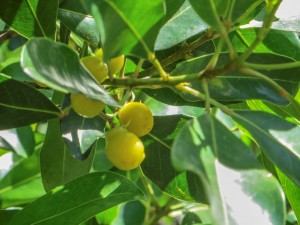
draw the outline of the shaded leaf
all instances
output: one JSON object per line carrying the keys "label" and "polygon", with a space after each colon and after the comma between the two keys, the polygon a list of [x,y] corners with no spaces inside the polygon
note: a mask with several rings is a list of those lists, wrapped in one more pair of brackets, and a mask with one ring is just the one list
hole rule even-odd
{"label": "shaded leaf", "polygon": [[[29,41],[25,46],[22,53],[21,65],[26,73],[33,79],[42,83],[51,88],[65,93],[72,92],[79,92],[89,97],[103,102],[112,106],[119,106],[116,102],[102,86],[100,85],[80,62],[77,54],[66,45],[60,43],[56,43],[48,39],[42,38],[37,38]],[[48,52],[44,50],[48,48]]]}
{"label": "shaded leaf", "polygon": [[35,89],[21,82],[10,79],[0,83],[0,88],[1,92],[0,99],[0,130],[8,129],[17,127],[24,126],[34,123],[40,122],[46,120],[59,117],[60,111],[47,97]]}
{"label": "shaded leaf", "polygon": [[16,213],[18,213],[19,210],[14,210],[10,209],[12,210],[0,210],[0,217],[1,225],[8,225]]}
{"label": "shaded leaf", "polygon": [[41,171],[43,183],[47,192],[58,186],[66,183],[89,172],[92,165],[94,153],[94,145],[91,146],[87,153],[86,159],[83,161],[78,160],[73,157],[68,149],[65,144],[60,130],[60,125],[59,120],[52,120],[48,122],[48,127],[43,147],[42,148],[40,156],[41,164]]}
{"label": "shaded leaf", "polygon": [[0,4],[0,16],[2,20],[16,31],[28,39],[33,37],[42,36],[54,38],[56,27],[56,17],[58,5],[58,0],[46,1],[38,0],[40,1],[32,0],[16,0],[12,1],[2,1]]}
{"label": "shaded leaf", "polygon": [[187,201],[206,202],[206,199],[202,185],[198,178],[193,173],[178,172],[174,169],[171,163],[171,145],[176,135],[184,124],[190,118],[182,115],[173,115],[171,116],[165,116],[155,117],[153,130],[151,132],[152,135],[148,135],[142,138],[146,151],[146,157],[141,166],[145,175],[151,180],[163,191],[174,197]]}
{"label": "shaded leaf", "polygon": [[94,18],[101,36],[101,42],[103,46],[105,59],[109,59],[123,54],[127,54],[131,53],[144,58],[148,58],[148,51],[154,51],[154,43],[160,27],[159,25],[165,13],[163,0],[142,1],[138,0],[132,0],[130,5],[129,3],[122,0],[108,1],[84,0],[82,3],[90,12]]}
{"label": "shaded leaf", "polygon": [[[71,109],[68,114],[68,115],[61,119],[61,132],[66,145],[70,152],[71,152],[72,156],[79,160],[84,160],[89,154],[89,150],[92,150],[91,146],[93,146],[99,137],[103,136],[103,133],[106,126],[106,122],[101,117],[97,116],[93,118],[85,118],[80,116]],[[69,96],[66,96],[63,104],[63,108],[70,106],[70,101]]]}
{"label": "shaded leaf", "polygon": [[174,141],[171,157],[174,166],[178,169],[192,171],[198,175],[202,182],[210,204],[213,217],[215,224],[237,224],[275,224],[282,225],[285,219],[285,206],[280,187],[276,179],[270,175],[267,171],[262,170],[260,165],[248,148],[241,141],[216,119],[207,115],[203,115],[186,123],[186,124],[176,137]]}
{"label": "shaded leaf", "polygon": [[[63,186],[59,187],[27,206],[16,215],[12,220],[11,225],[40,223],[41,224],[62,224],[66,223],[70,225],[77,225],[85,221],[100,212],[111,207],[130,200],[141,198],[142,194],[138,188],[124,177],[114,173],[108,172],[96,172],[81,177]],[[79,196],[81,197],[74,198],[74,196]],[[33,210],[36,214],[32,214]]]}
{"label": "shaded leaf", "polygon": [[235,121],[250,133],[264,152],[276,166],[292,180],[296,184],[300,187],[300,148],[298,140],[300,133],[300,127],[292,123],[290,123],[279,117],[265,112],[255,111],[234,111],[238,114],[233,114],[232,116]]}

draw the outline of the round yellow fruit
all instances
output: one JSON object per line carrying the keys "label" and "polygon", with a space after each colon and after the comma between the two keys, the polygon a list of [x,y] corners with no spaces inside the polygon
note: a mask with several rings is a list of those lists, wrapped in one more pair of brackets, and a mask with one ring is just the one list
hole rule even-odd
{"label": "round yellow fruit", "polygon": [[133,133],[139,137],[143,136],[147,134],[151,131],[153,127],[154,121],[152,113],[146,105],[142,103],[138,102],[131,102],[126,104],[119,110],[118,115],[120,122],[121,126],[125,126],[127,130]]}
{"label": "round yellow fruit", "polygon": [[103,49],[101,48],[99,49],[95,52],[95,56],[101,58],[99,59],[103,60]]}
{"label": "round yellow fruit", "polygon": [[128,171],[138,167],[142,162],[144,160],[145,156],[144,146],[141,140],[134,134],[130,132],[126,129],[122,127],[116,127],[106,133],[106,141],[105,152],[107,157],[111,162],[114,166],[122,170]]}
{"label": "round yellow fruit", "polygon": [[102,83],[108,76],[108,70],[107,65],[103,62],[101,58],[94,56],[87,56],[80,59],[83,64],[88,70],[95,78],[99,83]]}
{"label": "round yellow fruit", "polygon": [[71,93],[70,97],[71,101],[71,106],[76,113],[84,117],[91,118],[96,116],[105,108],[105,104],[99,101],[87,98],[85,95],[78,93]]}
{"label": "round yellow fruit", "polygon": [[125,59],[124,55],[122,55],[111,59],[108,63],[108,67],[110,74],[115,74],[119,72],[122,68],[124,64],[125,60]]}

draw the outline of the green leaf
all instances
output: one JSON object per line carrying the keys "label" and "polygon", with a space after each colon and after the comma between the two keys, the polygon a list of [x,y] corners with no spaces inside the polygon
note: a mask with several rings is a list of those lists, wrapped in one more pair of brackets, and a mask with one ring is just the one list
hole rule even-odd
{"label": "green leaf", "polygon": [[25,126],[30,124],[39,122],[53,118],[57,118],[60,114],[60,110],[45,96],[35,89],[21,82],[10,79],[0,83],[0,88],[1,92],[0,99],[0,130],[8,129],[18,127]]}
{"label": "green leaf", "polygon": [[56,26],[56,17],[58,5],[58,0],[47,1],[37,0],[17,0],[13,1],[2,1],[0,4],[0,16],[3,21],[12,28],[23,36],[29,39],[33,37],[42,36],[54,38],[55,34]]}
{"label": "green leaf", "polygon": [[18,213],[19,210],[15,210],[9,209],[11,210],[0,210],[0,217],[1,225],[8,225],[16,213]]}
{"label": "green leaf", "polygon": [[[142,194],[138,187],[136,186],[124,177],[114,173],[108,172],[96,172],[81,177],[63,186],[59,187],[27,206],[16,215],[12,220],[11,225],[26,224],[65,224],[67,220],[68,225],[77,225],[85,221],[100,212],[111,207],[130,200],[141,198]],[[32,212],[35,212],[33,216]]]}
{"label": "green leaf", "polygon": [[178,169],[192,171],[198,175],[204,186],[211,208],[212,215],[215,222],[214,224],[224,224],[228,225],[235,224],[248,224],[250,219],[252,224],[275,224],[282,225],[285,219],[285,205],[281,190],[277,180],[271,174],[266,171],[262,170],[260,165],[253,155],[240,139],[239,139],[220,122],[213,117],[204,115],[188,122],[179,133],[174,141],[171,157],[174,166]]}
{"label": "green leaf", "polygon": [[[121,206],[119,210],[118,216],[114,222],[114,224],[123,225],[143,225],[146,212],[146,209],[144,205],[139,201],[130,201],[132,202],[128,202]],[[101,221],[102,223],[105,221]]]}
{"label": "green leaf", "polygon": [[93,149],[88,150],[88,154],[85,160],[81,161],[74,158],[70,153],[64,142],[60,129],[60,125],[59,120],[52,120],[48,122],[48,127],[47,132],[40,156],[41,164],[41,171],[43,183],[47,192],[58,186],[66,183],[89,172],[93,161],[95,151],[94,150],[94,145],[90,147]]}
{"label": "green leaf", "polygon": [[[37,38],[29,41],[25,46],[22,53],[21,65],[23,69],[31,78],[44,84],[51,88],[64,93],[73,92],[79,92],[89,97],[103,102],[109,105],[119,107],[118,103],[112,98],[109,94],[90,74],[80,62],[77,54],[66,45],[60,43],[56,43],[48,39],[42,38]],[[44,50],[48,48],[48,52]]]}
{"label": "green leaf", "polygon": [[276,167],[276,171],[280,182],[288,201],[290,204],[298,220],[299,222],[300,220],[300,207],[299,203],[300,195],[300,188],[293,183],[288,177],[277,168]]}
{"label": "green leaf", "polygon": [[20,81],[33,82],[33,80],[24,73],[22,68],[21,67],[20,62],[16,62],[11,64],[10,64],[2,69],[2,73],[9,76],[14,79]]}
{"label": "green leaf", "polygon": [[202,222],[200,218],[199,218],[197,214],[190,212],[188,213],[184,216],[184,217],[182,221],[182,225],[192,225],[200,223],[199,224]]}
{"label": "green leaf", "polygon": [[[281,55],[287,56],[296,60],[300,61],[300,41],[296,33],[281,30],[277,30],[271,29],[265,38],[263,42],[260,42],[254,51],[257,53],[261,52],[262,53],[275,53]],[[230,33],[230,38],[236,50],[240,52],[244,52],[251,44],[255,39],[259,30],[258,28],[250,28],[246,29],[242,29],[235,32]]]}
{"label": "green leaf", "polygon": [[201,182],[199,180],[193,173],[177,172],[173,167],[171,163],[171,146],[175,136],[189,118],[181,115],[174,115],[170,116],[155,116],[154,127],[151,132],[151,135],[148,135],[142,138],[146,151],[146,157],[141,166],[145,175],[151,180],[163,191],[174,197],[187,201],[207,202]]}
{"label": "green leaf", "polygon": [[85,15],[80,14],[76,12],[65,10],[67,9],[59,9],[58,13],[58,17],[63,24],[70,30],[86,41],[90,44],[96,47],[99,45],[100,39],[100,35],[96,27],[96,25],[95,21],[92,17]]}
{"label": "green leaf", "polygon": [[167,0],[165,1],[166,7],[166,12],[165,21],[167,21],[172,17],[173,17],[176,12],[177,12],[184,2],[186,2],[186,0]]}
{"label": "green leaf", "polygon": [[220,27],[221,22],[220,18],[222,17],[224,18],[228,3],[228,1],[218,0],[189,0],[190,3],[195,10],[202,19],[208,24],[214,28],[219,31],[221,30],[221,25]]}
{"label": "green leaf", "polygon": [[18,163],[15,162],[12,169],[1,179],[0,184],[0,203],[1,208],[5,208],[22,204],[30,203],[31,202],[45,193],[41,180],[39,173],[40,173],[39,155],[39,151],[36,151],[33,155],[28,158],[22,160]]}
{"label": "green leaf", "polygon": [[35,147],[35,141],[33,132],[31,128],[32,127],[27,126],[26,127],[16,128],[8,130],[0,131],[0,148],[16,152],[19,156],[26,157],[26,158],[30,156],[33,152]]}
{"label": "green leaf", "polygon": [[184,41],[189,38],[206,30],[208,26],[198,15],[191,6],[187,0],[174,16],[167,21],[165,25],[161,28],[155,44],[155,51],[166,49],[171,47],[179,43]]}
{"label": "green leaf", "polygon": [[165,13],[163,0],[142,1],[138,0],[132,0],[129,5],[128,2],[121,0],[109,1],[83,0],[82,3],[90,12],[97,24],[101,37],[102,46],[104,50],[104,56],[105,60],[124,54],[128,54],[130,53],[144,58],[148,58],[148,53],[154,50],[154,45],[160,26],[158,26]]}
{"label": "green leaf", "polygon": [[250,133],[264,152],[276,166],[294,182],[300,187],[300,148],[298,140],[300,133],[300,127],[292,123],[290,123],[279,117],[265,112],[255,111],[234,111],[237,113],[232,115],[233,119]]}
{"label": "green leaf", "polygon": [[[288,104],[288,102],[272,85],[254,77],[249,76],[242,74],[238,71],[234,71],[221,74],[208,81],[208,86],[211,97],[218,100],[227,101],[239,101],[253,99],[260,99],[265,100],[282,105]],[[294,69],[282,70],[278,70],[262,71],[265,75],[271,78],[293,95],[297,94],[298,88],[299,76],[300,68],[292,68]],[[205,68],[211,57],[211,55],[206,55],[201,57],[200,57],[177,64],[176,68],[172,71],[172,75],[190,75],[197,74]],[[292,62],[290,58],[273,54],[252,54],[249,60],[250,62],[264,64]],[[227,54],[221,54],[218,63],[218,67],[223,66],[229,61]],[[179,93],[186,101],[199,101],[199,99],[193,96],[181,92]],[[203,89],[201,83],[197,81],[191,82],[191,87],[203,93]]]}

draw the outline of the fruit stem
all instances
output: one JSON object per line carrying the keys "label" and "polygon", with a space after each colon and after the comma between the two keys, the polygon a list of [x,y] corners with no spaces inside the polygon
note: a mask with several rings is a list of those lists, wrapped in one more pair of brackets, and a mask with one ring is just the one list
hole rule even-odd
{"label": "fruit stem", "polygon": [[155,68],[158,72],[161,78],[166,81],[169,79],[169,75],[166,73],[158,59],[156,57],[154,53],[149,53],[148,56],[148,60],[153,64]]}

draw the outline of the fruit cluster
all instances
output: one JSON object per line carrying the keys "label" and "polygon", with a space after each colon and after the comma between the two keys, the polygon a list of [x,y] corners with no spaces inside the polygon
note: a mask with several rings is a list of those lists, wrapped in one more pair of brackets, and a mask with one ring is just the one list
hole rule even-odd
{"label": "fruit cluster", "polygon": [[[95,56],[88,56],[81,58],[81,62],[90,73],[96,80],[100,85],[104,80],[108,78],[108,74],[115,74],[119,72],[122,68],[124,64],[124,55],[112,59],[106,64],[103,60],[103,53],[102,49],[96,50]],[[95,99],[90,99],[84,95],[80,93],[71,93],[70,97],[71,101],[71,105],[74,111],[78,114],[85,117],[90,118],[94,117],[100,113],[105,107],[105,104],[100,101],[94,100]]]}
{"label": "fruit cluster", "polygon": [[[146,105],[140,102],[131,102],[126,104],[118,111],[118,115],[120,126],[115,127],[106,133],[106,143],[105,150],[107,157],[113,165],[122,170],[130,170],[139,166],[145,158],[145,152],[143,142],[138,138],[146,135],[151,131],[154,123],[152,113]],[[125,59],[123,55],[112,59],[106,64],[103,60],[103,53],[102,48],[95,52],[95,56],[87,56],[81,59],[81,62],[90,73],[96,79],[99,84],[108,78],[109,74],[116,74],[122,69]],[[71,93],[70,98],[71,102],[71,106],[76,113],[84,117],[90,118],[98,115],[105,108],[105,104],[98,100],[91,99],[80,93]]]}
{"label": "fruit cluster", "polygon": [[138,138],[148,134],[152,130],[154,122],[152,114],[148,107],[144,104],[139,102],[131,102],[126,104],[119,110],[118,115],[120,123],[120,127],[116,127],[106,133],[106,144],[105,151],[108,158],[112,163],[113,165],[122,170],[130,170],[135,168],[139,166],[145,158],[145,154],[143,142]]}

